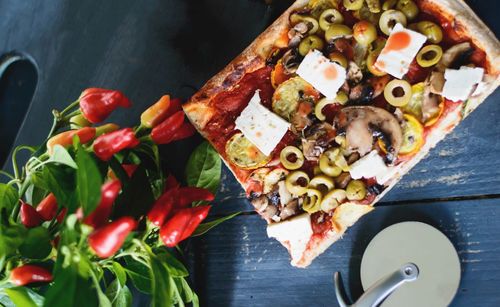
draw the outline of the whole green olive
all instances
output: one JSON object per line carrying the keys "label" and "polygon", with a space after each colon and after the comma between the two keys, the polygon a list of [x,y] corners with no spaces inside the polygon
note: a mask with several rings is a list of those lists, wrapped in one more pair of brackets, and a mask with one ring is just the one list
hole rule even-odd
{"label": "whole green olive", "polygon": [[346,188],[346,195],[348,200],[363,200],[365,197],[367,192],[366,187],[363,181],[359,180],[353,180],[351,181],[350,181]]}
{"label": "whole green olive", "polygon": [[353,36],[356,41],[360,44],[364,46],[366,46],[370,44],[377,39],[377,31],[374,25],[366,20],[362,20],[357,23],[353,26]]}
{"label": "whole green olive", "polygon": [[334,9],[328,9],[321,13],[321,14],[319,18],[319,25],[322,30],[325,31],[333,24],[342,24],[344,20],[343,16],[338,10]]}
{"label": "whole green olive", "polygon": [[441,42],[443,38],[443,34],[442,30],[440,26],[430,21],[422,21],[417,24],[417,27],[418,31],[427,37],[428,41],[434,44],[437,44]]}
{"label": "whole green olive", "polygon": [[393,27],[398,23],[403,24],[401,25],[406,26],[407,22],[407,20],[406,15],[399,11],[391,9],[384,12],[381,16],[379,22],[379,26],[381,30],[384,34],[389,35],[392,30]]}
{"label": "whole green olive", "polygon": [[391,9],[393,9],[396,5],[398,0],[386,0],[383,4],[382,6],[382,10],[385,11]]}
{"label": "whole green olive", "polygon": [[396,6],[397,9],[404,13],[408,20],[413,20],[418,15],[419,11],[418,7],[413,0],[399,0]]}
{"label": "whole green olive", "polygon": [[343,0],[343,4],[346,9],[349,10],[359,10],[363,6],[364,0]]}
{"label": "whole green olive", "polygon": [[322,50],[324,46],[324,41],[319,37],[315,35],[310,35],[306,37],[300,42],[300,43],[298,48],[299,52],[302,56],[305,56],[310,51],[315,49],[318,50]]}
{"label": "whole green olive", "polygon": [[303,22],[307,25],[308,29],[307,34],[312,35],[310,34],[315,34],[319,29],[319,24],[317,20],[312,17],[308,16],[304,16],[301,22]]}
{"label": "whole green olive", "polygon": [[339,38],[352,36],[352,29],[345,25],[339,24],[334,24],[329,27],[325,33],[325,38],[328,43],[330,43]]}

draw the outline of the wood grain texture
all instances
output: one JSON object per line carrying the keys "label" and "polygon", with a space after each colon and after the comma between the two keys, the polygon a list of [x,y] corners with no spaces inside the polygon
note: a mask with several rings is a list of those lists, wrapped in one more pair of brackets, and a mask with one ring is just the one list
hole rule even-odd
{"label": "wood grain texture", "polygon": [[497,234],[500,215],[500,199],[446,203],[402,205],[381,207],[366,216],[348,231],[344,238],[315,260],[308,269],[298,269],[290,266],[288,253],[278,242],[268,239],[265,230],[265,222],[255,215],[243,216],[234,219],[222,225],[197,242],[196,259],[200,262],[197,266],[197,281],[200,285],[206,306],[279,306],[286,302],[286,306],[335,306],[332,276],[333,272],[340,271],[347,280],[354,297],[358,297],[360,293],[359,267],[363,251],[374,235],[386,227],[400,221],[422,221],[434,226],[444,232],[457,249],[462,264],[462,280],[453,306],[498,306],[500,299],[498,289],[500,285],[500,238]]}

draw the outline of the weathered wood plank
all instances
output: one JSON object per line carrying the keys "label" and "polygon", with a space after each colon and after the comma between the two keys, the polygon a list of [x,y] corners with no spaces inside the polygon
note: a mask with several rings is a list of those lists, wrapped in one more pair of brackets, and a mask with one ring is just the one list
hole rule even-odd
{"label": "weathered wood plank", "polygon": [[425,222],[436,227],[445,233],[455,245],[462,263],[462,279],[458,293],[453,306],[498,306],[500,299],[498,290],[500,286],[500,238],[497,234],[500,215],[500,199],[407,205],[383,206],[374,211],[349,230],[344,239],[336,243],[307,269],[297,269],[290,266],[287,252],[277,241],[267,238],[265,231],[265,222],[255,215],[238,217],[222,225],[198,241],[195,245],[197,249],[196,258],[200,262],[197,266],[197,280],[207,306],[279,306],[285,304],[289,306],[336,306],[332,280],[332,273],[339,270],[347,279],[355,297],[360,295],[359,267],[363,251],[373,236],[384,228],[397,222],[412,220]]}

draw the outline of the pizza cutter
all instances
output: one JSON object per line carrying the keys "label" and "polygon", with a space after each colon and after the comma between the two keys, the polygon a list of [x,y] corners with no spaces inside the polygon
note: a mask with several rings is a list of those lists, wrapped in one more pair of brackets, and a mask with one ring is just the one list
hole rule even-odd
{"label": "pizza cutter", "polygon": [[372,307],[379,306],[388,307],[403,306],[407,307],[420,306],[437,307],[448,306],[456,294],[460,281],[461,269],[458,255],[452,244],[445,235],[430,225],[418,222],[402,222],[388,227],[375,236],[364,252],[361,264],[361,280],[364,292],[355,303],[349,304],[343,288],[340,273],[336,271],[334,278],[336,296],[340,306]]}

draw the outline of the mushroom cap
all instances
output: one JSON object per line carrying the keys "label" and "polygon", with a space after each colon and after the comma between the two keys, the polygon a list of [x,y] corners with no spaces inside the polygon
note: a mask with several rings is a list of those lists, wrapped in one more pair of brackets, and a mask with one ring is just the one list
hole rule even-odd
{"label": "mushroom cap", "polygon": [[401,127],[394,115],[382,108],[370,106],[352,106],[343,108],[335,120],[338,128],[346,131],[346,136],[348,149],[359,152],[363,156],[372,150],[374,142],[374,137],[381,138],[386,143],[387,155],[388,160],[392,161],[397,155],[401,147],[403,140],[403,135]]}

